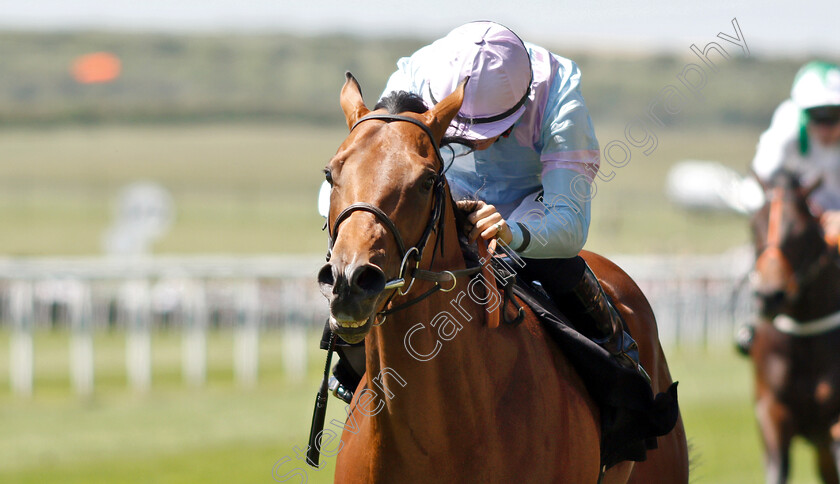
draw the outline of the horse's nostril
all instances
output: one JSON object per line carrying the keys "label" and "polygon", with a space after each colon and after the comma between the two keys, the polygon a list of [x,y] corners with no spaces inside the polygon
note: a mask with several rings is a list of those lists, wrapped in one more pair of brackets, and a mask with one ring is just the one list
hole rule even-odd
{"label": "horse's nostril", "polygon": [[783,302],[785,298],[785,291],[777,291],[765,296],[767,302],[775,304],[779,304]]}
{"label": "horse's nostril", "polygon": [[350,281],[351,287],[359,289],[370,294],[377,294],[383,291],[385,286],[386,280],[383,271],[377,267],[372,265],[366,265],[356,269],[353,273]]}
{"label": "horse's nostril", "polygon": [[318,282],[320,285],[333,286],[335,282],[333,271],[333,268],[331,264],[326,264],[321,269],[318,274]]}
{"label": "horse's nostril", "polygon": [[765,311],[774,311],[779,309],[785,301],[787,296],[783,290],[760,293],[757,294]]}

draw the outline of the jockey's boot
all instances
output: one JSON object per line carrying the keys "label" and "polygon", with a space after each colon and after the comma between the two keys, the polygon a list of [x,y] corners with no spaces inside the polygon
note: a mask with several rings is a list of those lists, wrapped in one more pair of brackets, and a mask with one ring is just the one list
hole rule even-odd
{"label": "jockey's boot", "polygon": [[748,356],[752,347],[755,333],[755,325],[747,323],[740,326],[736,329],[734,340],[736,351],[742,355]]}
{"label": "jockey's boot", "polygon": [[638,348],[636,343],[626,330],[624,322],[617,310],[613,307],[596,277],[587,264],[584,270],[582,278],[563,298],[563,309],[570,310],[582,334],[588,337],[608,351],[620,366],[635,370],[650,383],[650,377],[640,364]]}

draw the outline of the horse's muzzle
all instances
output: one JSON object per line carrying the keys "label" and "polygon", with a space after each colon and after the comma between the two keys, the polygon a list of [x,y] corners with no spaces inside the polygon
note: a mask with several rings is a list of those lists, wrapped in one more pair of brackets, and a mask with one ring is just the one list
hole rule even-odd
{"label": "horse's muzzle", "polygon": [[762,291],[756,291],[755,294],[759,304],[759,308],[758,309],[761,316],[771,319],[781,313],[788,299],[788,296],[786,292],[782,290],[775,291],[770,291],[766,292]]}
{"label": "horse's muzzle", "polygon": [[371,264],[346,265],[332,262],[323,266],[318,275],[318,279],[322,294],[328,299],[330,306],[330,325],[332,330],[348,343],[354,343],[362,340],[370,329],[376,314],[377,303],[385,288],[386,282],[385,274],[378,266]]}

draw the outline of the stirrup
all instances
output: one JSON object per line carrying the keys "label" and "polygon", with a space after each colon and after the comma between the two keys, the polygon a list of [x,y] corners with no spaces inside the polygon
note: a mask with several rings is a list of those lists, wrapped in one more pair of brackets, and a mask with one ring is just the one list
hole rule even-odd
{"label": "stirrup", "polygon": [[749,356],[752,347],[755,334],[755,327],[749,324],[745,324],[738,327],[735,334],[734,339],[735,348],[738,353],[744,356]]}
{"label": "stirrup", "polygon": [[353,391],[349,390],[343,385],[339,381],[335,376],[330,376],[328,383],[328,387],[331,393],[337,398],[345,402],[345,403],[350,404],[352,400],[353,396]]}
{"label": "stirrup", "polygon": [[[640,362],[638,346],[634,339],[625,330],[620,333],[597,339],[593,339],[594,342],[608,351],[613,359],[622,367],[636,371],[650,384],[652,379],[643,367]],[[615,345],[614,338],[620,338],[619,344]]]}

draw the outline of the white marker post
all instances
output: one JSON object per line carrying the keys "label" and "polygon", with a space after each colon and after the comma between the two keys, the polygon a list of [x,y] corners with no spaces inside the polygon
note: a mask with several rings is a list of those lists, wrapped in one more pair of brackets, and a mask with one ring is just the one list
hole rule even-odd
{"label": "white marker post", "polygon": [[87,397],[93,393],[94,383],[94,359],[92,329],[92,310],[91,295],[89,285],[79,281],[75,281],[67,286],[68,294],[68,308],[71,329],[70,348],[70,357],[71,379],[72,385],[77,395]]}
{"label": "white marker post", "polygon": [[256,384],[258,375],[259,347],[259,318],[260,314],[259,297],[259,284],[255,281],[241,283],[238,291],[236,305],[236,317],[234,333],[234,375],[238,384],[245,387],[252,387]]}
{"label": "white marker post", "polygon": [[201,282],[189,281],[184,283],[183,292],[182,309],[184,327],[182,353],[183,376],[188,385],[197,387],[203,385],[206,380],[206,332],[208,316],[204,287]]}
{"label": "white marker post", "polygon": [[33,369],[34,365],[32,336],[34,315],[32,282],[27,281],[19,281],[12,284],[10,291],[10,301],[9,314],[12,324],[12,331],[10,343],[10,380],[12,393],[21,396],[31,396],[33,389]]}
{"label": "white marker post", "polygon": [[284,298],[285,316],[283,338],[283,357],[286,374],[291,381],[298,382],[304,378],[307,370],[307,356],[306,323],[302,309],[302,303],[308,299],[304,284],[299,281],[292,281],[284,284]]}
{"label": "white marker post", "polygon": [[151,298],[148,280],[141,279],[124,282],[121,292],[121,309],[126,325],[126,368],[128,384],[134,390],[142,393],[148,391],[151,385],[151,339],[150,335],[151,317]]}

